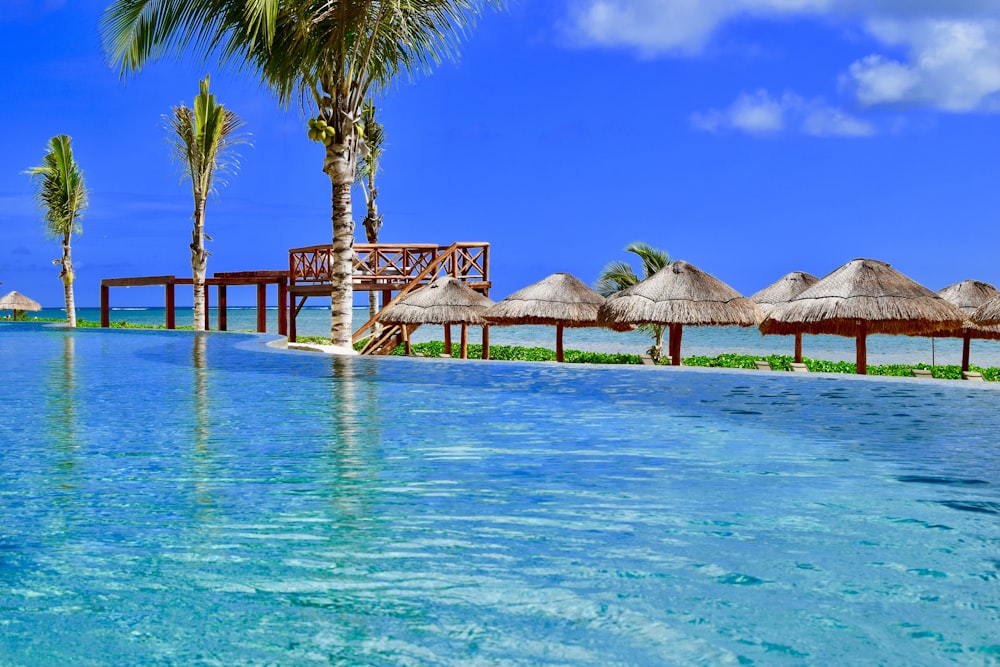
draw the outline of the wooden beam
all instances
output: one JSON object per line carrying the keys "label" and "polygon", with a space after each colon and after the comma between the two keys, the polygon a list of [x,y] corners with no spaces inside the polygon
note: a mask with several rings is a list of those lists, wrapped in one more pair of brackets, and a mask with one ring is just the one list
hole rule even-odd
{"label": "wooden beam", "polygon": [[100,326],[104,328],[109,328],[109,286],[103,284],[103,281],[100,288]]}

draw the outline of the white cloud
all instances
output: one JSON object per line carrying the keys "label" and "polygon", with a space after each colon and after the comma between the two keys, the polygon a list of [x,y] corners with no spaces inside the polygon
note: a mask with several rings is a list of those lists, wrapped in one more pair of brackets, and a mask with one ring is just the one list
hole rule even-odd
{"label": "white cloud", "polygon": [[816,11],[826,6],[830,0],[588,0],[575,5],[571,18],[573,33],[584,43],[604,46],[634,48],[647,57],[672,52],[692,54],[701,50],[718,27],[729,19],[742,15],[779,15],[792,12]]}
{"label": "white cloud", "polygon": [[672,54],[694,56],[702,51],[722,25],[735,20],[760,20],[805,17],[834,19],[839,27],[853,25],[886,47],[845,65],[839,81],[864,108],[882,105],[917,106],[953,112],[1000,111],[1000,0],[575,0],[571,14],[572,30],[578,41],[588,45],[634,49],[645,57]]}
{"label": "white cloud", "polygon": [[904,46],[909,54],[908,62],[892,60],[877,54],[870,55],[852,64],[843,79],[854,90],[860,104],[871,106],[886,104],[901,105],[918,105],[955,112],[1000,110],[1000,20],[962,21],[928,20],[922,19],[907,21],[873,21],[868,24],[869,32],[887,44]]}
{"label": "white cloud", "polygon": [[875,134],[875,127],[868,122],[850,115],[842,110],[828,105],[821,100],[807,101],[795,94],[787,93],[779,97],[773,97],[764,89],[742,94],[726,109],[701,112],[690,115],[691,125],[698,129],[711,132],[734,130],[760,136],[771,135],[787,130],[819,137],[863,137]]}

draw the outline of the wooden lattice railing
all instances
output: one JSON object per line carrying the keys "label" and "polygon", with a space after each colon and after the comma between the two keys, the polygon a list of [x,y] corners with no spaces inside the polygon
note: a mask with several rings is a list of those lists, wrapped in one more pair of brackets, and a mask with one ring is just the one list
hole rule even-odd
{"label": "wooden lattice railing", "polygon": [[[441,256],[453,247],[428,244],[355,244],[353,280],[355,288],[374,290],[407,284],[431,265],[436,265],[436,271],[426,273],[427,282],[438,276],[449,275],[463,281],[473,283],[488,283],[489,243],[453,243],[458,248],[445,257]],[[289,250],[290,284],[322,284],[330,281],[332,256],[332,245],[318,245]]]}

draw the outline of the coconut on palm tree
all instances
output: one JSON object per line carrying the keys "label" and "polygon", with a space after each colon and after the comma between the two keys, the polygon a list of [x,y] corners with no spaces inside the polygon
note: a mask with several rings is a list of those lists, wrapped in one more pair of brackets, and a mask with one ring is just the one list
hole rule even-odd
{"label": "coconut on palm tree", "polygon": [[[641,279],[627,262],[618,260],[610,263],[603,269],[594,287],[597,292],[606,298],[638,283],[670,264],[668,252],[653,247],[643,242],[633,242],[624,249],[638,256],[642,264],[643,275]],[[640,324],[637,328],[653,337],[653,344],[648,351],[654,362],[659,362],[662,357],[664,338],[668,329],[667,325],[657,324]]]}
{"label": "coconut on palm tree", "polygon": [[60,239],[62,251],[61,258],[52,262],[60,267],[60,278],[63,284],[67,319],[70,327],[76,327],[76,315],[73,285],[74,279],[71,249],[71,238],[73,234],[82,235],[81,219],[88,204],[88,193],[80,167],[74,158],[71,146],[71,138],[67,135],[58,135],[50,139],[48,150],[41,165],[29,169],[26,173],[32,176],[36,184],[35,198],[42,211],[48,232],[54,237]]}
{"label": "coconut on palm tree", "polygon": [[234,145],[245,142],[245,138],[236,133],[244,124],[237,114],[217,103],[214,96],[209,93],[209,76],[200,82],[200,91],[194,100],[193,109],[183,104],[173,108],[168,120],[175,157],[182,166],[184,177],[190,179],[194,202],[192,241],[190,245],[193,280],[194,330],[206,329],[206,309],[205,286],[209,253],[204,245],[211,238],[205,231],[205,215],[207,199],[215,184],[214,178],[217,174],[234,170],[236,165]]}
{"label": "coconut on palm tree", "polygon": [[455,53],[458,40],[483,7],[504,5],[504,0],[291,0],[114,0],[103,17],[102,28],[106,51],[124,74],[134,73],[167,52],[180,53],[192,46],[201,56],[218,55],[225,63],[254,71],[285,105],[296,98],[310,111],[309,136],[324,146],[323,171],[329,176],[332,192],[331,343],[350,346],[353,293],[352,282],[354,230],[351,196],[357,166],[363,102],[375,91],[382,89],[400,74],[425,70]]}
{"label": "coconut on palm tree", "polygon": [[[363,221],[367,242],[377,244],[384,217],[378,211],[377,199],[378,191],[375,182],[376,175],[379,170],[382,155],[384,151],[384,128],[376,119],[376,108],[370,99],[362,108],[362,148],[358,165],[358,177],[366,203],[366,215]],[[369,290],[369,318],[375,319],[378,308],[378,292]]]}

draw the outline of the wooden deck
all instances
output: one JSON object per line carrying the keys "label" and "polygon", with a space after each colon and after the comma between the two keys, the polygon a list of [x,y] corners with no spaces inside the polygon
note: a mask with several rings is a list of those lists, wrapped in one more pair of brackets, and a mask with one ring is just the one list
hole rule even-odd
{"label": "wooden deck", "polygon": [[[358,243],[354,245],[353,290],[358,291],[381,291],[383,309],[409,292],[441,276],[450,276],[462,281],[486,296],[491,286],[489,278],[489,242],[458,242],[448,246],[429,244],[378,244]],[[296,341],[296,316],[309,297],[329,297],[332,245],[327,244],[293,249],[289,250],[289,297],[291,304],[288,335],[289,341]],[[375,323],[374,318],[360,327],[353,335],[355,342],[365,336]]]}
{"label": "wooden deck", "polygon": [[[447,246],[428,244],[377,244],[359,243],[354,245],[354,266],[352,284],[354,291],[378,291],[382,293],[382,307],[386,307],[406,294],[441,276],[451,276],[466,283],[471,288],[487,296],[491,285],[489,278],[489,242],[460,242]],[[278,292],[278,334],[287,335],[290,342],[296,341],[296,316],[309,297],[330,298],[332,244],[289,249],[289,271],[252,271],[217,273],[206,279],[206,287],[217,287],[218,330],[226,330],[227,287],[236,286],[255,286],[257,290],[257,331],[266,332],[266,287],[276,284]],[[191,277],[161,276],[124,277],[101,280],[101,327],[109,327],[110,287],[163,286],[165,295],[165,324],[168,329],[175,328],[175,287],[193,285]],[[354,333],[355,342],[365,336],[375,323],[373,318]],[[206,329],[211,328],[208,320],[209,292],[206,288]],[[394,347],[388,338],[377,349]]]}

